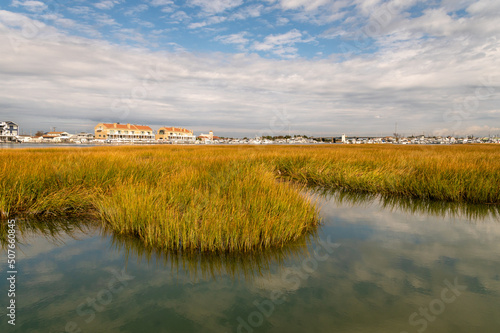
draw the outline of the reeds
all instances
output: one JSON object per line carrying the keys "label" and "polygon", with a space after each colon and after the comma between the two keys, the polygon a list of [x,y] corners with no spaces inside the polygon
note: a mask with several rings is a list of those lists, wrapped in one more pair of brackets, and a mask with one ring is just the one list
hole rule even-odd
{"label": "reeds", "polygon": [[40,216],[55,216],[74,215],[92,212],[117,234],[134,235],[146,245],[161,249],[203,252],[237,252],[280,247],[299,238],[315,228],[318,223],[317,212],[304,186],[308,185],[431,200],[478,203],[500,204],[500,146],[407,147],[401,146],[273,146],[267,147],[231,146],[201,147],[152,146],[102,147],[83,149],[41,149],[0,151],[0,213],[5,217],[17,214],[30,214]]}

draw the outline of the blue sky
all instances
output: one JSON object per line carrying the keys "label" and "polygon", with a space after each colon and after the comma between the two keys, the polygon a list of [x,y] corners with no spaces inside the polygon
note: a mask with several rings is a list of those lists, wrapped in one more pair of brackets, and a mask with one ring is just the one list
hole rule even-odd
{"label": "blue sky", "polygon": [[500,72],[499,35],[500,2],[491,0],[428,1],[376,0],[265,0],[261,1],[225,0],[133,0],[5,0],[0,6],[0,117],[18,122],[25,131],[47,130],[52,127],[72,132],[91,129],[99,121],[131,122],[158,127],[162,125],[187,127],[199,133],[211,129],[224,136],[280,135],[292,132],[313,135],[387,135],[393,133],[395,121],[403,134],[500,134],[499,88]]}

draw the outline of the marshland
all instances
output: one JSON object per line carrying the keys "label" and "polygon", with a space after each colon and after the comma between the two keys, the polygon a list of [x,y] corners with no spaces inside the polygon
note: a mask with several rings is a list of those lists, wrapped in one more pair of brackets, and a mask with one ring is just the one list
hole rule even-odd
{"label": "marshland", "polygon": [[280,247],[315,231],[320,222],[316,203],[311,191],[319,189],[376,194],[392,197],[454,203],[487,204],[497,208],[500,202],[500,148],[493,145],[449,146],[276,146],[272,147],[232,146],[199,147],[185,146],[152,146],[94,147],[86,149],[29,149],[0,151],[0,210],[4,218],[19,216],[53,217],[91,215],[117,234],[135,236],[146,245],[157,249],[231,252],[259,250]]}
{"label": "marshland", "polygon": [[[7,252],[7,219],[16,218],[19,316],[16,328],[21,332],[41,331],[68,332],[171,332],[222,332],[331,331],[332,326],[341,332],[413,332],[423,327],[419,309],[436,303],[448,282],[460,285],[460,293],[433,322],[427,322],[429,332],[496,332],[499,326],[498,309],[500,290],[497,267],[500,260],[499,149],[494,146],[318,146],[189,146],[144,146],[0,150],[2,224],[0,230],[2,252]],[[126,277],[123,285],[106,288],[117,276]],[[6,282],[0,280],[0,291],[7,288]],[[87,303],[96,299],[95,309]],[[1,331],[8,324],[0,322]]]}

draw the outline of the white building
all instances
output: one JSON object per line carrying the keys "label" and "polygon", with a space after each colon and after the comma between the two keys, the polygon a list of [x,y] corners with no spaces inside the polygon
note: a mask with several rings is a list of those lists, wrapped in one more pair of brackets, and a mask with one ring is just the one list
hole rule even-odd
{"label": "white building", "polygon": [[11,121],[0,121],[0,141],[8,142],[12,141],[16,141],[16,138],[19,134],[19,126],[15,123]]}
{"label": "white building", "polygon": [[70,137],[70,134],[67,132],[49,132],[44,135],[43,136],[43,142],[68,142]]}

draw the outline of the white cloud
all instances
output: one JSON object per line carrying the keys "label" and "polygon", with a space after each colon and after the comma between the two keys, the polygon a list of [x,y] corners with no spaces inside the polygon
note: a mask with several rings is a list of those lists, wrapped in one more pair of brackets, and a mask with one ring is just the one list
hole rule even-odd
{"label": "white cloud", "polygon": [[223,16],[209,16],[205,21],[193,23],[189,24],[188,27],[190,29],[195,29],[204,27],[209,25],[216,24],[223,22],[227,20],[227,17]]}
{"label": "white cloud", "polygon": [[151,0],[150,3],[153,6],[162,6],[171,5],[175,3],[171,0]]}
{"label": "white cloud", "polygon": [[277,20],[276,24],[279,26],[281,26],[285,25],[289,23],[289,19],[288,19],[284,17],[278,17]]}
{"label": "white cloud", "polygon": [[112,9],[115,5],[120,3],[120,0],[104,0],[100,2],[94,4],[95,7],[99,9],[104,10]]}
{"label": "white cloud", "polygon": [[496,15],[500,10],[500,2],[499,2],[495,0],[478,0],[480,1],[475,1],[467,8],[467,12],[474,15],[480,14],[483,15]]}
{"label": "white cloud", "polygon": [[500,134],[500,127],[497,127],[485,125],[474,125],[472,126],[468,126],[459,130],[455,129],[445,128],[440,128],[433,131],[433,135],[444,136],[456,135],[457,133],[465,135],[476,135],[480,134],[486,136],[492,135],[496,135]]}
{"label": "white cloud", "polygon": [[239,33],[227,35],[223,35],[217,36],[214,40],[218,41],[224,44],[231,44],[244,45],[248,43],[249,41],[245,36],[249,34],[246,32],[241,32]]}
{"label": "white cloud", "polygon": [[94,11],[92,8],[84,6],[76,6],[74,7],[67,7],[69,8],[67,10],[71,13],[78,15],[82,15],[86,16],[91,14],[95,12]]}
{"label": "white cloud", "polygon": [[266,36],[263,42],[254,42],[252,49],[256,51],[260,51],[271,52],[277,55],[285,57],[295,57],[297,50],[293,45],[297,43],[304,43],[313,41],[311,38],[307,39],[302,39],[303,35],[299,30],[293,29],[288,32],[283,34],[271,35]]}
{"label": "white cloud", "polygon": [[190,20],[190,16],[189,16],[183,11],[178,11],[174,13],[169,17],[176,22],[188,21]]}
{"label": "white cloud", "polygon": [[253,5],[245,7],[240,9],[235,13],[231,15],[231,19],[239,19],[243,20],[249,18],[253,18],[261,16],[262,11],[266,8],[262,5],[260,4],[258,5]]}
{"label": "white cloud", "polygon": [[189,0],[188,3],[193,6],[197,6],[201,8],[204,12],[212,14],[221,13],[229,9],[235,8],[243,4],[243,0]]}
{"label": "white cloud", "polygon": [[293,9],[302,9],[308,11],[315,10],[322,6],[334,2],[331,0],[280,0],[279,2],[281,7],[286,10]]}
{"label": "white cloud", "polygon": [[[321,59],[298,58],[297,44],[315,41],[303,31],[292,29],[285,33],[264,35],[255,42],[255,32],[218,33],[214,40],[250,50],[277,55],[282,59],[265,59],[256,54],[191,54],[181,45],[167,41],[180,52],[155,53],[144,49],[113,45],[102,41],[72,36],[66,29],[80,29],[74,24],[82,24],[58,15],[44,16],[44,24],[25,15],[0,10],[0,43],[4,46],[0,60],[0,113],[14,116],[26,128],[64,124],[69,131],[85,123],[91,127],[98,120],[139,122],[154,125],[172,121],[202,131],[208,126],[228,134],[251,135],[270,126],[277,109],[284,109],[293,121],[292,129],[317,135],[347,132],[366,133],[391,133],[397,120],[402,132],[419,133],[445,129],[457,133],[470,134],[469,130],[484,132],[498,128],[492,122],[497,120],[500,88],[500,45],[495,18],[482,12],[461,17],[454,16],[445,10],[425,10],[420,17],[411,17],[398,10],[374,39],[376,52],[340,58],[335,55]],[[480,99],[475,107],[458,127],[443,115],[474,96],[485,76],[492,76],[487,81],[490,96]],[[111,16],[97,15],[86,7],[74,7],[76,11],[110,26],[115,38],[148,44],[147,38],[133,30],[120,30]],[[135,88],[140,88],[148,75],[157,89],[148,90],[146,96],[130,99]],[[229,20],[224,16],[207,15],[203,21],[195,23],[201,26]],[[148,68],[157,64],[160,74],[149,75]],[[374,16],[354,17],[366,25]],[[111,107],[117,99],[120,105],[119,109]],[[339,31],[348,32],[345,26],[340,26]]]}
{"label": "white cloud", "polygon": [[16,0],[12,1],[12,6],[17,7],[21,6],[32,12],[41,12],[47,9],[48,7],[45,3],[38,1],[23,1]]}
{"label": "white cloud", "polygon": [[98,25],[103,26],[118,26],[120,25],[116,22],[114,18],[106,14],[105,14],[99,13],[101,14],[95,14],[94,13],[93,18]]}
{"label": "white cloud", "polygon": [[137,14],[148,10],[149,8],[149,6],[145,4],[139,4],[141,5],[134,6],[130,8],[126,11],[125,10],[124,15],[129,16],[133,16],[137,15]]}

